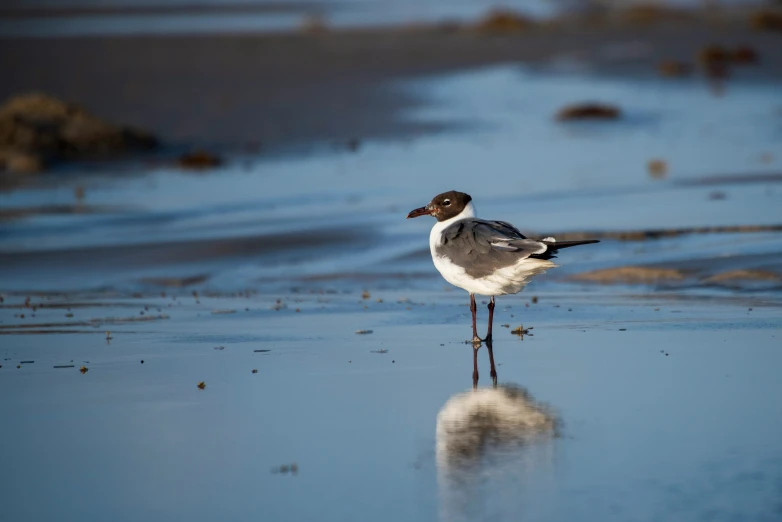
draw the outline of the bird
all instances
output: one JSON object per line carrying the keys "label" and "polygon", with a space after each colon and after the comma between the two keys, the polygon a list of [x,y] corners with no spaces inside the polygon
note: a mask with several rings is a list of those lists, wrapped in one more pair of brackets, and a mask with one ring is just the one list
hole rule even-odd
{"label": "bird", "polygon": [[[551,261],[561,249],[600,242],[598,240],[556,241],[552,236],[537,240],[527,238],[515,227],[508,222],[478,219],[471,195],[457,191],[448,191],[435,196],[428,205],[410,211],[406,219],[429,215],[437,220],[430,233],[430,250],[435,267],[449,284],[464,289],[469,293],[472,318],[472,343],[479,344],[483,341],[491,342],[495,296],[519,293],[524,288],[531,278],[558,266]],[[475,298],[476,294],[490,297],[489,306],[488,330],[485,340],[478,337],[476,321],[477,308]]]}

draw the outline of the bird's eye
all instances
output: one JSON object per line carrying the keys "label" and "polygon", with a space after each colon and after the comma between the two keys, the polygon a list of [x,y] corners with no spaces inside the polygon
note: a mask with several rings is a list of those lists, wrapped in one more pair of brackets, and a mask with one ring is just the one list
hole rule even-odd
{"label": "bird's eye", "polygon": [[447,200],[444,200],[443,205],[446,206],[450,206],[451,202],[449,199],[445,199]]}

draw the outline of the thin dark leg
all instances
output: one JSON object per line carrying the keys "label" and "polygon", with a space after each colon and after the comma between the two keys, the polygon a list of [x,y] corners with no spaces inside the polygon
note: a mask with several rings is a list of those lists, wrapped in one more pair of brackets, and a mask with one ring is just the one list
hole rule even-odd
{"label": "thin dark leg", "polygon": [[493,385],[496,387],[497,385],[497,374],[493,354],[493,348],[491,338],[487,338],[487,350],[489,355],[490,365],[490,373],[492,380]]}
{"label": "thin dark leg", "polygon": [[474,347],[474,357],[473,361],[474,365],[473,374],[473,388],[477,388],[479,378],[478,367],[478,348],[481,346],[476,346],[478,347]]}
{"label": "thin dark leg", "polygon": [[472,343],[480,343],[481,341],[477,333],[476,317],[477,311],[477,307],[474,294],[470,294],[470,308],[472,316],[472,324],[473,336]]}
{"label": "thin dark leg", "polygon": [[495,304],[494,296],[491,296],[490,301],[488,305],[489,314],[488,325],[488,330],[486,338],[487,343],[492,340],[492,334],[493,316]]}

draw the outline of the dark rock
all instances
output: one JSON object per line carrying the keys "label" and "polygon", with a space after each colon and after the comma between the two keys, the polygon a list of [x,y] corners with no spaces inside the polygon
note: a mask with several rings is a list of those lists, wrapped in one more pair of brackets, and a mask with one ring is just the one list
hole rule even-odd
{"label": "dark rock", "polygon": [[32,93],[9,98],[0,108],[0,159],[5,169],[26,172],[41,170],[46,162],[68,159],[107,158],[126,152],[153,148],[158,143],[151,135],[128,127],[116,126],[99,119],[82,108],[42,94]]}
{"label": "dark rock", "polygon": [[621,115],[621,110],[615,106],[597,103],[582,103],[580,104],[570,105],[563,108],[558,111],[556,118],[561,121],[580,120],[590,119],[611,120],[618,119]]}

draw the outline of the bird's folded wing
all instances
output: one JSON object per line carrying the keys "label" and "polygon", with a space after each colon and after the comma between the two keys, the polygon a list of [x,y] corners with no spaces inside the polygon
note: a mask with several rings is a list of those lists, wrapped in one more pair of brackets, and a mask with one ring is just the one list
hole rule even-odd
{"label": "bird's folded wing", "polygon": [[463,253],[473,253],[488,254],[492,252],[502,252],[513,253],[516,259],[546,252],[547,246],[543,243],[525,238],[517,229],[508,223],[497,221],[487,221],[474,219],[460,221],[450,226],[443,231],[443,242],[444,246],[457,249]]}

